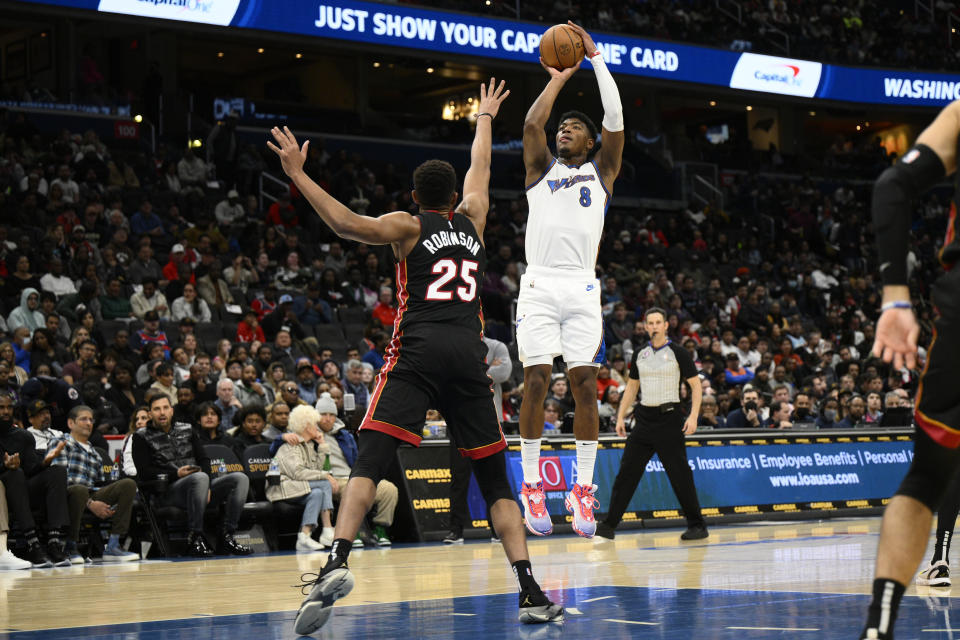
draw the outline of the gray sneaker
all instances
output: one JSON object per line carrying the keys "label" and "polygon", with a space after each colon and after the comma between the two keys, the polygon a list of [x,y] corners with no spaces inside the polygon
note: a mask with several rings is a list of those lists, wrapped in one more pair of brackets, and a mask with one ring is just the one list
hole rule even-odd
{"label": "gray sneaker", "polygon": [[102,559],[104,563],[123,563],[127,562],[138,561],[141,557],[137,554],[118,547],[114,548],[107,547],[104,551]]}
{"label": "gray sneaker", "polygon": [[337,600],[346,596],[352,591],[355,581],[351,572],[345,566],[333,570],[316,580],[310,592],[298,611],[295,622],[295,632],[300,635],[305,636],[311,635],[321,628],[328,620],[332,612],[332,606]]}
{"label": "gray sneaker", "polygon": [[521,592],[519,596],[520,602],[519,621],[526,624],[537,624],[551,622],[562,622],[564,618],[564,611],[562,606],[551,602],[542,592],[537,593]]}

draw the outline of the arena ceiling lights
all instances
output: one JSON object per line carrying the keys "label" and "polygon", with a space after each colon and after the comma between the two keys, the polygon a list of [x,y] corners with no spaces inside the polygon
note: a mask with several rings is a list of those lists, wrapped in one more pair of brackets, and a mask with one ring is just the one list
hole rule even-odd
{"label": "arena ceiling lights", "polygon": [[[409,49],[497,59],[537,61],[537,44],[547,25],[474,16],[397,5],[355,1],[277,0],[18,0],[25,4],[49,4],[118,14],[287,33]],[[593,34],[611,72],[662,80],[736,89],[755,92],[856,103],[940,107],[960,97],[960,75],[851,67],[623,36],[619,34]]]}

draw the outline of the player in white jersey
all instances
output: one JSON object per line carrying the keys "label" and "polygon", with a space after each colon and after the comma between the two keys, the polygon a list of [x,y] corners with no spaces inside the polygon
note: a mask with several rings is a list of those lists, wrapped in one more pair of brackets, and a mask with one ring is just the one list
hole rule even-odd
{"label": "player in white jersey", "polygon": [[527,528],[537,536],[552,533],[552,521],[547,511],[539,467],[545,400],[556,355],[564,358],[576,407],[574,425],[577,453],[577,479],[565,505],[573,515],[573,529],[583,537],[593,537],[596,527],[593,511],[597,486],[592,483],[598,438],[597,369],[604,356],[600,285],[595,273],[597,253],[613,183],[620,170],[624,140],[623,114],[618,89],[591,37],[580,26],[568,23],[583,38],[585,54],[592,64],[598,82],[604,114],[600,149],[596,149],[597,128],[586,114],[574,111],[562,114],[556,137],[556,158],[550,151],[544,129],[560,90],[580,65],[561,71],[544,65],[551,79],[528,111],[524,125],[523,146],[529,214],[525,242],[528,269],[521,279],[516,321],[519,356],[524,366],[524,396],[520,414],[521,454],[524,479],[520,490]]}

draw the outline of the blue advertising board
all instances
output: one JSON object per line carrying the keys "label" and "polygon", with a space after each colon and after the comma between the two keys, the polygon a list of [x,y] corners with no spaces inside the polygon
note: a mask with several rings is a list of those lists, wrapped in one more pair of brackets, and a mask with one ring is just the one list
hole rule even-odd
{"label": "blue advertising board", "polygon": [[[117,14],[303,35],[438,53],[537,63],[539,39],[548,25],[440,11],[402,5],[346,0],[319,2],[312,0],[286,0],[282,2],[262,0],[19,0],[25,4],[48,4]],[[592,34],[612,72],[656,79],[782,95],[860,103],[940,107],[960,97],[960,75],[847,67],[811,61],[747,53],[597,32]]]}

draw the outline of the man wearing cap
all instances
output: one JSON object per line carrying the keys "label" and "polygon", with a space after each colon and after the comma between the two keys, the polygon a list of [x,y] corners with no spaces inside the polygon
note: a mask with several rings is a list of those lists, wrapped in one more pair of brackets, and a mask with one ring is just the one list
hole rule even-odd
{"label": "man wearing cap", "polygon": [[103,562],[125,562],[137,560],[139,555],[120,548],[120,540],[128,533],[136,487],[134,479],[125,478],[106,485],[103,470],[103,460],[90,441],[94,428],[94,410],[87,406],[81,405],[72,409],[68,417],[69,434],[61,436],[50,444],[50,452],[60,448],[63,452],[53,460],[53,464],[65,467],[67,472],[67,495],[70,524],[70,534],[65,545],[72,564],[82,564],[83,560],[77,548],[82,516],[87,509],[102,520],[111,520],[110,536],[103,554]]}
{"label": "man wearing cap", "polygon": [[724,376],[727,385],[736,385],[745,384],[754,379],[754,373],[740,364],[740,358],[736,350],[726,354],[726,366]]}
{"label": "man wearing cap", "polygon": [[242,220],[245,214],[243,206],[240,202],[239,197],[239,193],[235,190],[230,190],[227,194],[227,198],[219,202],[216,206],[214,212],[217,222],[223,227],[228,227]]}
{"label": "man wearing cap", "polygon": [[159,327],[159,314],[155,311],[148,311],[144,316],[144,326],[136,332],[133,338],[133,348],[138,351],[142,351],[144,345],[151,343],[158,343],[162,345],[164,349],[165,356],[169,356],[170,346],[166,334]]}
{"label": "man wearing cap", "polygon": [[306,336],[293,308],[293,297],[288,294],[282,294],[275,309],[263,317],[261,324],[267,340],[275,340],[281,330],[286,330],[294,339],[301,340]]}
{"label": "man wearing cap", "polygon": [[[162,269],[163,278],[168,281],[179,281],[181,269],[180,265],[184,263],[189,263],[184,245],[180,243],[176,243],[171,249],[169,255],[167,264]],[[191,271],[189,280],[192,284],[196,284],[196,276]]]}
{"label": "man wearing cap", "polygon": [[294,300],[293,310],[300,322],[307,327],[311,327],[321,324],[329,324],[332,320],[332,310],[327,301],[321,298],[321,288],[319,283],[314,280],[308,283],[304,294],[298,295]]}
{"label": "man wearing cap", "polygon": [[148,311],[154,311],[158,313],[159,317],[166,318],[169,316],[169,306],[166,298],[163,293],[158,290],[157,286],[158,282],[156,278],[148,277],[143,280],[141,290],[133,294],[130,299],[131,306],[134,314],[138,319],[143,320]]}
{"label": "man wearing cap", "polygon": [[317,400],[316,385],[317,387],[316,375],[314,371],[313,366],[308,358],[300,358],[297,363],[297,369],[296,374],[300,398],[308,404],[314,404]]}
{"label": "man wearing cap", "polygon": [[68,430],[67,423],[67,415],[72,408],[81,404],[78,390],[63,380],[49,376],[40,375],[30,379],[21,387],[20,398],[23,406],[29,406],[37,400],[44,400],[51,416],[51,428],[64,433]]}
{"label": "man wearing cap", "polygon": [[251,303],[251,307],[257,314],[258,320],[262,322],[263,318],[268,314],[275,310],[277,303],[277,289],[275,283],[268,283],[261,294]]}
{"label": "man wearing cap", "polygon": [[61,431],[58,431],[51,428],[51,416],[50,411],[46,403],[42,400],[36,400],[27,405],[28,423],[31,425],[27,428],[27,432],[33,436],[36,443],[35,449],[39,450],[46,451],[51,441],[64,435]]}

